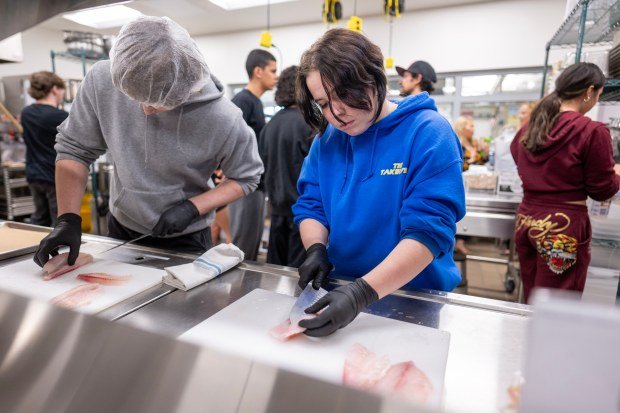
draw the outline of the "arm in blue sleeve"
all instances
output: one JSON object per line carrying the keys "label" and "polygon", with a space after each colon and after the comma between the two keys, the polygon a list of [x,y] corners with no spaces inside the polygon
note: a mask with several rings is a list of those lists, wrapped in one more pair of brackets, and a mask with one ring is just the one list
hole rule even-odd
{"label": "arm in blue sleeve", "polygon": [[320,144],[320,138],[317,137],[312,144],[308,156],[305,158],[297,185],[299,196],[297,201],[292,208],[294,215],[294,222],[298,225],[305,219],[313,219],[319,222],[329,230],[329,224],[325,213],[320,189],[319,172]]}
{"label": "arm in blue sleeve", "polygon": [[411,162],[407,184],[405,188],[404,199],[400,214],[401,229],[400,234],[401,239],[407,238],[416,240],[424,244],[436,258],[452,251],[456,229],[456,224],[465,214],[465,197],[462,176],[462,161],[458,140],[447,121],[435,119],[423,125],[417,133],[422,134],[415,140],[412,150]]}

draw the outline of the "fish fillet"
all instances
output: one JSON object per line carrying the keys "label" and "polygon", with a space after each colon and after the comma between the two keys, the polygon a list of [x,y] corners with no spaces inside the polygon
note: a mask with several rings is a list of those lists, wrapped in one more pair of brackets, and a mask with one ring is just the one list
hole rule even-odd
{"label": "fish fillet", "polygon": [[294,325],[290,319],[284,321],[273,328],[269,332],[271,336],[283,342],[285,342],[304,332],[306,329],[298,325],[298,322],[307,319],[311,319],[315,317],[323,311],[316,314],[306,314],[299,319]]}
{"label": "fish fillet", "polygon": [[292,325],[290,319],[287,319],[270,330],[269,332],[271,336],[283,342],[287,341],[299,334],[303,333],[306,329],[301,327]]}
{"label": "fish fillet", "polygon": [[363,390],[369,391],[383,395],[400,397],[419,404],[425,404],[433,392],[433,386],[424,372],[416,367],[414,361],[406,361],[391,365],[387,356],[378,357],[360,344],[354,344],[349,351],[343,368],[343,384]]}
{"label": "fish fillet", "polygon": [[400,396],[416,403],[424,405],[433,393],[433,387],[425,373],[416,367],[414,361],[406,361],[391,366],[387,371],[384,377],[379,380],[373,388],[379,394]]}
{"label": "fish fillet", "polygon": [[130,280],[133,276],[127,275],[118,276],[114,275],[105,273],[82,273],[84,274],[79,274],[76,278],[86,282],[104,285],[120,285],[124,284]]}
{"label": "fish fillet", "polygon": [[70,266],[67,263],[69,253],[63,253],[51,258],[43,267],[44,275],[43,279],[47,281],[85,265],[93,262],[93,257],[89,254],[83,253],[79,253],[78,257],[74,265]]}
{"label": "fish fillet", "polygon": [[55,297],[50,302],[54,304],[69,309],[76,309],[89,304],[97,298],[103,291],[102,287],[97,284],[86,284],[78,286]]}
{"label": "fish fillet", "polygon": [[363,345],[355,343],[350,349],[346,358],[343,371],[343,384],[358,388],[365,390],[371,389],[386,373],[390,365],[388,357],[384,356],[380,358],[373,353],[368,351]]}

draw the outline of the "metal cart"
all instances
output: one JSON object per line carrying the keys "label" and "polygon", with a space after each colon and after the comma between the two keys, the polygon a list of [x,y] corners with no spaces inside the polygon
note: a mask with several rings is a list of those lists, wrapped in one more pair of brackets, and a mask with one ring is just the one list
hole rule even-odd
{"label": "metal cart", "polygon": [[[515,266],[516,258],[514,244],[514,228],[516,216],[516,212],[522,196],[505,194],[480,194],[470,192],[466,193],[467,215],[457,223],[457,235],[474,236],[509,240],[509,255],[505,258],[497,258],[472,255],[468,255],[460,261],[463,280],[467,280],[467,260],[503,265],[507,265],[507,269],[504,284],[506,292],[511,293],[519,286],[519,272]],[[517,300],[521,300],[520,293]]]}
{"label": "metal cart", "polygon": [[34,204],[25,175],[25,164],[10,163],[0,165],[2,179],[1,183],[2,187],[0,191],[0,215],[8,220],[13,220],[17,217],[27,215],[34,213]]}

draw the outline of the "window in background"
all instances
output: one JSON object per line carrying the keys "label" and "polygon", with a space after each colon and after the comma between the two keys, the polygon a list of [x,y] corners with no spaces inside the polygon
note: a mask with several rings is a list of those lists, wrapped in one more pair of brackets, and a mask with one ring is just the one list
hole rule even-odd
{"label": "window in background", "polygon": [[539,73],[521,73],[519,74],[508,74],[503,77],[501,84],[500,91],[509,93],[512,92],[531,92],[536,93],[541,90],[542,82],[542,75]]}
{"label": "window in background", "polygon": [[462,80],[462,85],[461,96],[467,97],[472,96],[482,96],[495,94],[501,81],[501,75],[478,75],[476,76],[465,76]]}
{"label": "window in background", "polygon": [[475,139],[480,139],[499,136],[506,128],[512,129],[516,132],[519,127],[519,123],[518,114],[519,108],[525,101],[519,102],[496,102],[474,103],[465,103],[461,105],[461,116],[471,116],[474,120],[474,126],[475,130],[474,135]]}
{"label": "window in background", "polygon": [[[444,102],[440,100],[446,97],[450,97],[456,93],[456,86],[455,88],[456,78],[453,76],[446,76],[438,75],[438,80],[434,86],[435,89],[431,96],[431,97],[435,99],[438,110],[438,112],[451,122],[453,117],[453,103],[450,101]],[[403,98],[400,95],[400,76],[396,75],[388,77],[388,85],[387,98],[399,100]]]}
{"label": "window in background", "polygon": [[[514,129],[515,133],[519,126],[518,113],[520,105],[526,102],[534,102],[538,100],[542,82],[542,68],[534,67],[470,72],[448,73],[441,73],[437,75],[438,81],[435,85],[435,91],[431,96],[435,101],[439,112],[452,123],[458,117],[462,115],[469,115],[474,118],[475,132],[475,138],[497,137],[503,133],[506,128]],[[400,77],[396,75],[388,77],[390,97],[397,98]]]}
{"label": "window in background", "polygon": [[452,112],[453,106],[451,103],[437,103],[437,108],[439,113],[443,116],[451,123],[453,122],[452,116]]}

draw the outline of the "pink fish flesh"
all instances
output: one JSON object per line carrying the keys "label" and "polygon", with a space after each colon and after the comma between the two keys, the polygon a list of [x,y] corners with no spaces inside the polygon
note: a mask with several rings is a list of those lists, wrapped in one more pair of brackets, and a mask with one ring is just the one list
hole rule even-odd
{"label": "pink fish flesh", "polygon": [[392,365],[386,373],[384,377],[379,380],[372,390],[380,394],[400,396],[414,402],[424,405],[433,393],[433,387],[425,373],[422,370],[418,369],[413,361],[407,361]]}
{"label": "pink fish flesh", "polygon": [[69,309],[76,309],[89,304],[103,292],[102,286],[95,284],[85,284],[76,287],[51,299],[51,303]]}
{"label": "pink fish flesh", "polygon": [[343,368],[343,384],[363,390],[369,391],[383,395],[397,396],[419,404],[425,404],[433,392],[433,386],[424,372],[416,367],[414,361],[406,361],[391,365],[386,355],[380,358],[360,344],[354,344],[349,351]]}
{"label": "pink fish flesh", "polygon": [[127,275],[118,276],[105,273],[85,273],[79,274],[76,278],[86,282],[104,285],[120,285],[124,284],[130,280],[133,276]]}
{"label": "pink fish flesh", "polygon": [[[297,324],[293,325],[290,319],[287,319],[273,328],[269,331],[270,335],[280,341],[285,342],[298,335],[304,332],[306,329],[301,327]],[[307,314],[301,319],[311,319],[317,316],[313,314]]]}
{"label": "pink fish flesh", "polygon": [[285,342],[306,330],[298,326],[293,326],[290,321],[291,320],[287,319],[273,328],[269,331],[270,335],[280,341]]}
{"label": "pink fish flesh", "polygon": [[356,343],[350,349],[346,358],[343,371],[343,384],[365,390],[371,389],[386,373],[390,365],[389,359],[386,355],[380,358],[370,352],[363,346]]}
{"label": "pink fish flesh", "polygon": [[43,267],[44,275],[43,279],[47,281],[85,265],[93,262],[93,257],[89,254],[83,253],[79,253],[78,257],[74,265],[70,266],[67,263],[69,253],[63,253],[51,258]]}

